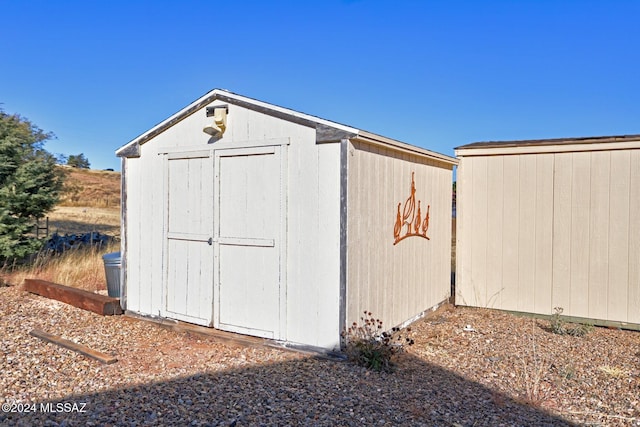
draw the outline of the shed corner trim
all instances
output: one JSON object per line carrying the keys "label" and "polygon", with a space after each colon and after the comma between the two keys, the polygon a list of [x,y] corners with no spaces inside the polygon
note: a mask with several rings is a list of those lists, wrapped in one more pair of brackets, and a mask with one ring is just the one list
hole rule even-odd
{"label": "shed corner trim", "polygon": [[316,143],[323,143],[340,142],[344,140],[350,139],[356,136],[356,133],[349,132],[341,129],[326,125],[322,123],[316,123]]}
{"label": "shed corner trim", "polygon": [[117,157],[125,158],[140,157],[140,142],[136,140],[136,141],[126,145],[120,149],[115,152]]}

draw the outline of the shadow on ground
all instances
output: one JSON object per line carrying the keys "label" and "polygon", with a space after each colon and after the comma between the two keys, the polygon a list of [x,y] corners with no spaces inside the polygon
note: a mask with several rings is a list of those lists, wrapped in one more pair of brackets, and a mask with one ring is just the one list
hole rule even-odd
{"label": "shadow on ground", "polygon": [[[0,426],[26,426],[41,425],[64,426],[106,425],[129,426],[164,425],[200,426],[309,425],[317,426],[406,425],[445,426],[568,426],[572,424],[456,375],[441,368],[406,355],[402,368],[391,374],[377,374],[345,363],[309,358],[261,366],[251,365],[244,369],[206,373],[165,382],[146,384],[141,386],[73,396],[57,401],[36,403],[36,413],[0,413]],[[52,409],[61,410],[53,414]]]}

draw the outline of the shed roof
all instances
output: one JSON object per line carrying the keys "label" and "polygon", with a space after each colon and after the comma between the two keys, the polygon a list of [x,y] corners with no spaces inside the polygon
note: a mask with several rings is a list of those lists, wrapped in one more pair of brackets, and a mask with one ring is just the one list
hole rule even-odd
{"label": "shed roof", "polygon": [[289,121],[316,128],[317,142],[335,142],[344,139],[354,139],[378,145],[382,145],[389,148],[431,158],[443,162],[454,165],[459,162],[456,158],[439,153],[359,129],[303,113],[243,96],[221,89],[214,89],[171,116],[116,150],[116,155],[120,157],[139,157],[139,147],[185,118],[208,105],[216,100],[221,100],[230,104],[237,105]]}
{"label": "shed roof", "polygon": [[457,156],[473,155],[526,154],[577,151],[594,151],[618,149],[640,148],[640,135],[620,135],[614,136],[581,137],[506,141],[496,141],[476,142],[454,148]]}

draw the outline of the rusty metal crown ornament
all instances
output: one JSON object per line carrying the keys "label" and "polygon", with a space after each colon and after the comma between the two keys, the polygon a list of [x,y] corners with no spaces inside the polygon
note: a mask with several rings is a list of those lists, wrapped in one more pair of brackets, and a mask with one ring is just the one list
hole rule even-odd
{"label": "rusty metal crown ornament", "polygon": [[[430,205],[427,206],[427,209],[424,220],[421,215],[421,203],[418,199],[416,211],[416,200],[415,196],[416,190],[414,176],[416,172],[412,172],[411,185],[411,192],[409,197],[405,202],[401,216],[401,203],[398,202],[396,219],[394,227],[394,245],[409,237],[421,237],[430,240],[427,234],[429,223],[429,217]],[[402,235],[402,229],[406,226],[406,232]]]}

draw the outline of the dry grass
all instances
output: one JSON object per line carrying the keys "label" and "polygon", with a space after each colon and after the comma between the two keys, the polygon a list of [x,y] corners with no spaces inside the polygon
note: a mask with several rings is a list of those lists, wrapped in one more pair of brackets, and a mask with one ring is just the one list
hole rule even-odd
{"label": "dry grass", "polygon": [[[46,215],[49,221],[49,235],[55,232],[59,234],[81,234],[95,231],[117,237],[120,233],[120,172],[102,171],[61,167],[66,177],[63,191],[60,202],[54,209]],[[45,227],[46,222],[43,218],[39,223],[39,227]]]}
{"label": "dry grass", "polygon": [[100,249],[95,247],[69,251],[61,255],[40,257],[31,265],[23,266],[13,269],[3,269],[0,273],[0,282],[15,285],[21,285],[25,278],[36,278],[79,288],[90,291],[97,291],[106,290],[106,279],[102,254],[119,251],[119,243],[114,243]]}
{"label": "dry grass", "polygon": [[120,211],[119,207],[106,208],[58,206],[53,211],[48,214],[49,220],[49,234],[56,232],[59,234],[81,234],[95,231],[112,236],[120,236]]}
{"label": "dry grass", "polygon": [[62,167],[66,176],[63,192],[59,206],[91,207],[117,207],[120,205],[120,190],[121,184],[119,172],[107,171],[103,171]]}
{"label": "dry grass", "polygon": [[613,366],[605,365],[601,366],[599,366],[599,370],[612,377],[617,378],[623,378],[629,376],[629,373],[625,370],[621,368]]}
{"label": "dry grass", "polygon": [[523,336],[525,347],[530,345],[526,341],[531,341],[530,348],[532,353],[528,354],[523,353],[519,355],[520,360],[522,364],[522,368],[520,381],[524,384],[524,396],[522,396],[525,402],[536,406],[541,405],[549,398],[549,392],[544,381],[549,374],[549,368],[551,365],[545,358],[540,356],[536,343],[536,329],[535,322],[531,321],[531,331],[530,335]]}

